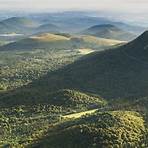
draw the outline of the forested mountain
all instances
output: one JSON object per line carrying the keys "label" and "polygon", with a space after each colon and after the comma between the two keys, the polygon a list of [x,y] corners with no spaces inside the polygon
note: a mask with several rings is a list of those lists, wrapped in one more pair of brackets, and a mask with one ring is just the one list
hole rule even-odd
{"label": "forested mountain", "polygon": [[[31,84],[26,88],[27,92],[30,90],[30,93],[34,95],[33,91],[37,91],[42,88],[43,91],[51,91],[66,88],[78,89],[83,90],[94,93],[96,93],[105,98],[113,98],[138,97],[143,97],[148,95],[147,90],[147,61],[147,56],[146,52],[147,44],[147,31],[139,37],[133,41],[125,45],[110,50],[106,50],[101,52],[96,52],[86,56],[79,60],[63,68],[51,73],[49,73],[45,76],[37,81],[36,81]],[[21,93],[20,89],[17,93]]]}
{"label": "forested mountain", "polygon": [[131,148],[147,148],[148,146],[148,45],[148,30],[136,38],[135,34],[143,29],[143,27],[129,25],[125,23],[112,21],[106,18],[93,16],[81,13],[65,12],[66,13],[36,14],[24,17],[12,17],[0,22],[0,147],[17,147],[66,148],[108,148],[112,147]]}

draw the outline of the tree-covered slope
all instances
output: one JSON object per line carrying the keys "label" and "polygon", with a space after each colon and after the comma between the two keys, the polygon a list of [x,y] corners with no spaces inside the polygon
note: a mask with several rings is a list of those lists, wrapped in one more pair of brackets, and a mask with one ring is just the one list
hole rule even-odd
{"label": "tree-covered slope", "polygon": [[[8,92],[3,99],[7,100],[8,95],[10,98],[13,94],[22,96],[23,99],[27,93],[31,94],[27,97],[31,98],[37,94],[39,98],[41,96],[46,92],[51,92],[57,90],[66,88],[79,90],[98,94],[102,97],[107,99],[112,98],[143,97],[148,95],[147,89],[148,87],[148,79],[147,75],[148,73],[147,66],[148,68],[147,61],[147,53],[146,55],[147,50],[145,50],[147,46],[147,31],[142,36],[130,43],[117,48],[100,52],[93,53],[84,57],[77,61],[63,68],[48,74],[47,75],[32,83],[24,88],[21,88],[13,92]],[[141,44],[143,40],[146,43]]]}
{"label": "tree-covered slope", "polygon": [[49,100],[49,104],[57,105],[58,106],[68,107],[75,108],[73,107],[79,108],[83,107],[90,108],[95,108],[100,107],[106,105],[106,101],[99,97],[94,95],[94,96],[90,94],[86,94],[78,91],[65,89],[64,90],[60,90],[49,95],[49,98],[52,98]]}
{"label": "tree-covered slope", "polygon": [[[94,92],[106,98],[121,98],[133,96],[137,97],[142,96],[148,96],[147,89],[148,85],[147,80],[148,80],[147,73],[148,75],[147,64],[147,50],[145,50],[148,44],[147,39],[147,31],[142,36],[128,44],[118,48],[90,54],[70,65],[51,74],[51,73],[30,85],[30,87],[36,88],[39,84],[46,89],[48,85],[48,90],[52,90],[62,88],[76,88],[81,90],[85,90],[90,92]],[[144,44],[141,44],[143,40]]]}
{"label": "tree-covered slope", "polygon": [[13,96],[16,100],[12,98],[9,99],[2,103],[7,103],[2,107],[1,105],[0,112],[0,122],[1,132],[0,143],[0,147],[6,146],[15,147],[23,147],[28,145],[41,138],[45,133],[48,129],[54,127],[54,124],[56,124],[61,121],[64,122],[67,120],[67,117],[72,118],[77,116],[78,117],[88,113],[94,112],[98,108],[102,108],[108,104],[105,100],[98,96],[90,94],[86,94],[79,91],[74,90],[70,90],[66,89],[68,90],[61,90],[51,93],[46,93],[46,98],[44,93],[42,99],[38,99],[38,97],[34,95],[34,98],[28,100],[26,95],[26,99],[22,100],[21,96]]}
{"label": "tree-covered slope", "polygon": [[[49,128],[49,131],[46,136],[45,136],[40,140],[35,142],[38,144],[34,144],[34,147],[41,147],[46,148],[48,144],[48,148],[92,148],[92,147],[96,148],[101,147],[99,148],[110,147],[146,147],[145,142],[146,143],[145,135],[145,131],[146,131],[144,123],[144,121],[141,115],[135,112],[121,111],[114,111],[110,112],[104,112],[102,113],[98,112],[81,118],[77,120],[71,121],[57,125],[53,130]],[[145,141],[143,144],[142,145],[142,141]]]}
{"label": "tree-covered slope", "polygon": [[[13,90],[1,92],[0,95],[0,112],[1,119],[0,126],[5,127],[2,134],[3,138],[0,141],[0,146],[25,146],[31,143],[31,147],[45,147],[50,146],[56,148],[75,147],[79,148],[84,147],[88,148],[95,147],[139,147],[137,148],[146,147],[145,143],[147,142],[146,136],[147,128],[147,101],[148,91],[147,93],[148,81],[147,58],[148,32],[146,32],[135,40],[125,45],[112,49],[93,53],[83,57],[71,64],[49,72],[47,74],[25,86]],[[98,108],[98,111],[103,111],[78,119],[74,119],[71,121],[64,116],[70,113],[85,111]],[[43,35],[35,38],[41,40],[46,41]],[[103,98],[108,99],[108,103],[106,107],[106,102]],[[138,113],[134,111],[140,111]]]}
{"label": "tree-covered slope", "polygon": [[[27,90],[18,95],[17,93],[14,93],[13,96],[7,96],[5,100],[3,96],[0,104],[0,105],[4,107],[10,107],[22,105],[28,105],[26,106],[35,105],[40,105],[38,104],[46,105],[50,105],[59,106],[64,108],[79,109],[85,108],[86,109],[96,108],[105,106],[107,103],[106,101],[101,98],[101,97],[90,94],[86,94],[79,91],[74,90],[64,89],[65,90],[60,90],[51,93],[49,92],[44,93],[41,95],[39,91],[34,97],[33,95],[30,99],[31,94],[32,93]],[[39,98],[38,96],[39,94]],[[24,95],[26,96],[23,96]]]}

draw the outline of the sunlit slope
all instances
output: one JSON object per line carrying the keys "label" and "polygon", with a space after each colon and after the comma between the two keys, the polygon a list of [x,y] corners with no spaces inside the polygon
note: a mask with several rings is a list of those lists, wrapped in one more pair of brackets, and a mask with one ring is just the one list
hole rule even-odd
{"label": "sunlit slope", "polygon": [[59,49],[68,48],[70,46],[69,43],[69,38],[63,37],[65,36],[56,35],[48,33],[46,33],[44,34],[38,35],[30,37],[26,39],[21,40],[17,42],[11,43],[6,46],[3,46],[0,50],[23,50],[40,49]]}
{"label": "sunlit slope", "polygon": [[42,34],[35,36],[30,37],[30,39],[32,39],[36,40],[40,42],[47,42],[58,41],[65,40],[69,40],[69,38],[62,36],[48,33],[44,33],[46,34]]}
{"label": "sunlit slope", "polygon": [[66,36],[61,34],[57,34],[45,33],[43,34],[41,34],[29,37],[29,38],[21,40],[17,42],[11,43],[7,45],[0,48],[0,50],[22,50],[41,49],[56,49],[54,50],[61,49],[66,49],[70,50],[80,48],[88,48],[98,50],[104,49],[111,46],[119,44],[124,43],[123,41],[114,40],[99,38],[91,36]]}
{"label": "sunlit slope", "polygon": [[88,35],[84,35],[80,37],[86,42],[95,43],[99,45],[100,44],[102,46],[112,46],[117,44],[126,43],[125,41],[116,40],[112,39],[102,38],[97,37]]}
{"label": "sunlit slope", "polygon": [[145,129],[143,117],[139,114],[135,112],[121,111],[111,111],[113,112],[95,113],[94,113],[85,117],[65,123],[63,123],[52,129],[49,128],[49,133],[41,139],[34,144],[34,146],[46,148],[48,144],[49,148],[63,148],[67,147],[74,148],[89,148],[93,147],[97,148],[98,147],[102,148],[107,147],[140,147],[145,134]]}

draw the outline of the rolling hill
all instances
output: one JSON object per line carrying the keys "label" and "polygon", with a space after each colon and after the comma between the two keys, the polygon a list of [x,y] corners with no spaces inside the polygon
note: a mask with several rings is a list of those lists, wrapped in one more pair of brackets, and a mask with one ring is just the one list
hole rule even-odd
{"label": "rolling hill", "polygon": [[59,49],[66,48],[66,49],[70,46],[69,43],[69,38],[63,36],[51,34],[50,33],[46,33],[44,34],[43,34],[32,36],[28,38],[21,40],[20,41],[11,43],[6,45],[6,46],[1,47],[0,51],[1,50],[24,50],[41,49]]}
{"label": "rolling hill", "polygon": [[[51,105],[60,107],[65,108],[74,109],[72,110],[77,109],[81,110],[99,108],[104,106],[108,103],[105,100],[100,97],[96,95],[84,93],[79,91],[66,89],[62,89],[64,90],[60,90],[50,93],[46,93],[46,97],[45,98],[43,94],[42,97],[43,97],[42,99],[39,97],[35,97],[31,99],[29,99],[29,92],[28,94],[28,98],[27,95],[25,99],[20,99],[20,96],[17,96],[15,93],[14,96],[2,102],[1,105],[3,104],[3,107],[7,104],[8,107],[11,107],[22,105],[28,106],[33,105],[35,106],[40,105]],[[13,101],[13,99],[14,98],[17,100]],[[17,101],[17,105],[16,104]]]}
{"label": "rolling hill", "polygon": [[[0,102],[1,114],[0,123],[2,127],[6,127],[2,136],[4,140],[0,142],[0,145],[5,146],[18,146],[43,147],[60,148],[71,147],[69,148],[98,147],[147,147],[147,121],[148,117],[147,112],[147,98],[148,94],[147,90],[148,86],[148,68],[148,56],[147,52],[148,42],[148,30],[136,39],[124,45],[107,50],[92,53],[85,56],[71,64],[51,72],[25,86],[12,90],[0,93]],[[64,40],[69,41],[71,38],[54,35],[46,36],[42,35],[32,37],[36,40],[44,42]],[[87,113],[96,108],[98,108],[97,112],[92,112],[88,115],[83,113]],[[73,40],[79,43],[81,39],[75,38]],[[73,113],[78,112],[77,115]]]}
{"label": "rolling hill", "polygon": [[30,33],[28,32],[32,31],[32,29],[38,26],[38,23],[35,22],[30,19],[22,17],[11,17],[13,18],[9,18],[0,22],[0,33],[3,34],[16,33],[20,34],[19,33],[23,34]]}
{"label": "rolling hill", "polygon": [[32,144],[32,147],[39,147],[46,148],[48,144],[50,148],[83,148],[92,148],[92,147],[96,148],[101,147],[99,148],[110,147],[141,147],[141,142],[143,138],[144,140],[145,130],[144,121],[141,115],[135,112],[123,111],[113,111],[111,112],[107,112],[101,113],[97,112],[93,114],[86,116],[76,120],[70,121],[66,123],[62,123],[51,129],[49,127],[49,129],[48,133],[39,140]]}
{"label": "rolling hill", "polygon": [[105,24],[101,25],[96,25],[89,28],[83,31],[82,30],[82,34],[92,35],[95,36],[105,38],[111,39],[122,40],[123,40],[127,41],[135,38],[133,37],[137,37],[136,36],[119,28],[113,25],[109,24]]}
{"label": "rolling hill", "polygon": [[121,29],[134,34],[139,35],[147,29],[146,27],[135,25],[128,24],[121,22],[112,22],[111,24],[116,26],[120,28],[121,28]]}
{"label": "rolling hill", "polygon": [[88,94],[83,93],[78,91],[65,89],[66,90],[60,90],[51,94],[49,98],[54,98],[49,101],[49,104],[51,104],[59,106],[74,108],[80,108],[80,105],[82,109],[82,107],[91,108],[95,108],[103,106],[106,104],[106,101],[101,98],[100,98],[97,96],[95,96]]}
{"label": "rolling hill", "polygon": [[32,16],[35,20],[39,21],[39,19],[42,24],[49,24],[51,23],[61,27],[62,31],[65,32],[72,32],[76,33],[81,31],[92,26],[96,25],[96,24],[100,25],[107,24],[111,24],[116,26],[126,31],[127,31],[138,34],[138,35],[143,32],[147,28],[135,25],[130,25],[126,22],[117,22],[112,20],[105,17],[102,17],[100,13],[100,16],[96,16],[96,14],[88,14],[87,12],[83,12],[67,11],[68,12],[51,13],[53,14],[48,13],[44,14],[37,14]]}
{"label": "rolling hill", "polygon": [[63,32],[67,32],[76,33],[84,29],[90,27],[88,26],[92,26],[98,23],[100,24],[109,23],[111,22],[106,18],[100,17],[88,16],[84,14],[81,13],[83,12],[78,12],[76,15],[75,12],[62,12],[64,13],[47,14],[43,16],[39,17],[43,20],[41,22],[44,24],[51,23],[56,24],[54,25],[60,26]]}
{"label": "rolling hill", "polygon": [[44,34],[35,35],[25,39],[15,42],[5,45],[7,46],[0,47],[0,50],[6,50],[4,51],[11,50],[22,50],[41,49],[56,49],[54,50],[62,49],[66,49],[70,50],[80,48],[87,48],[99,50],[105,49],[105,48],[119,44],[124,43],[124,42],[116,40],[107,39],[99,38],[91,36],[68,36],[64,34],[60,34],[42,33]]}

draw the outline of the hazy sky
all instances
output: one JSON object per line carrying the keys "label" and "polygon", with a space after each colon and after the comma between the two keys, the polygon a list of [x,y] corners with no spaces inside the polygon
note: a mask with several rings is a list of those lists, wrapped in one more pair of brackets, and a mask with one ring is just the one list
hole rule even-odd
{"label": "hazy sky", "polygon": [[148,0],[0,0],[0,10],[26,10],[30,11],[37,10],[60,10],[69,9],[67,10],[74,9],[79,9],[88,10],[86,9],[93,10],[99,10],[118,11],[129,11],[132,13],[144,12],[142,13],[148,12]]}

